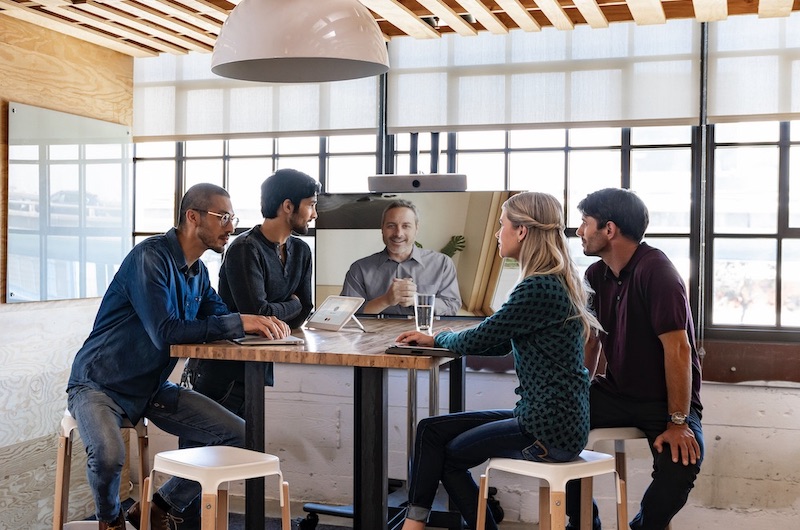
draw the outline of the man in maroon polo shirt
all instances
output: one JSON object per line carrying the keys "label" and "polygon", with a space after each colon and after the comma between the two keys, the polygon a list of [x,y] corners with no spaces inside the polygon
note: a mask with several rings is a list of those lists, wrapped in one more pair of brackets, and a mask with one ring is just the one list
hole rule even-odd
{"label": "man in maroon polo shirt", "polygon": [[[616,427],[637,427],[647,435],[654,461],[652,481],[643,496],[639,512],[629,524],[633,530],[663,530],[686,502],[700,468],[704,452],[701,422],[702,405],[700,399],[701,373],[699,356],[695,347],[693,321],[684,283],[674,266],[664,253],[641,241],[649,221],[648,209],[635,193],[625,189],[607,188],[590,194],[577,205],[583,220],[577,232],[586,255],[602,258],[587,269],[586,280],[594,291],[592,307],[604,329],[595,343],[587,345],[587,368],[594,374],[601,350],[607,361],[605,373],[595,375],[590,388],[591,428]],[[569,529],[579,527],[580,488],[576,481],[567,487],[567,511],[570,518]],[[595,504],[593,528],[599,530],[600,522]]]}

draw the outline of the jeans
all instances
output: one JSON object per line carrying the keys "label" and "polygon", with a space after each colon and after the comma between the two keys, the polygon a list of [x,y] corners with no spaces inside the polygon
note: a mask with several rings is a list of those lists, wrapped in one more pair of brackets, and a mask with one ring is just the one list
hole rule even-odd
{"label": "jeans", "polygon": [[[700,413],[692,407],[686,421],[693,432],[701,450],[701,457],[696,464],[683,465],[672,461],[669,445],[660,454],[652,447],[656,437],[665,431],[668,418],[668,405],[663,402],[641,402],[617,397],[593,384],[590,389],[591,428],[618,427],[637,427],[646,434],[653,458],[653,480],[643,495],[639,512],[629,524],[632,530],[664,530],[674,516],[685,504],[699,472],[704,454],[704,445]],[[580,527],[580,485],[578,481],[572,481],[567,484],[566,507],[569,522],[568,529]],[[595,504],[593,529],[600,530],[600,522]]]}
{"label": "jeans", "polygon": [[206,362],[191,372],[188,378],[193,390],[207,396],[238,416],[243,417],[244,411],[245,393],[243,377],[237,377],[229,376],[226,372],[214,373],[215,362]]}
{"label": "jeans", "polygon": [[[492,457],[500,457],[549,462],[563,462],[573,460],[578,453],[546,446],[534,436],[524,433],[511,410],[494,410],[459,413],[422,419],[418,425],[409,489],[409,505],[407,516],[411,520],[427,521],[440,481],[470,528],[475,528],[477,516],[478,488],[469,470]],[[487,530],[497,530],[497,524],[487,509],[486,526]]]}
{"label": "jeans", "polygon": [[[70,388],[68,399],[68,408],[75,419],[88,456],[87,475],[89,484],[95,499],[97,520],[106,522],[114,520],[120,512],[119,490],[121,473],[125,460],[125,446],[120,429],[125,413],[110,397],[101,391],[83,386]],[[169,403],[150,402],[145,411],[145,417],[165,432],[178,436],[186,436],[207,446],[220,445],[244,447],[244,421],[217,404],[212,400],[193,391],[180,388],[177,401]],[[185,479],[172,477],[159,490],[160,495],[176,512],[182,512],[202,492],[199,483]]]}

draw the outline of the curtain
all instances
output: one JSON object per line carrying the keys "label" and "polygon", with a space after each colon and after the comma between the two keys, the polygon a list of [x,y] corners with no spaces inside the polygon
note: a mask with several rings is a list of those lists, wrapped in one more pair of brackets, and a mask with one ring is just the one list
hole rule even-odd
{"label": "curtain", "polygon": [[754,16],[742,16],[732,17],[722,22],[709,24],[709,82],[708,117],[710,122],[754,120],[774,120],[786,121],[800,118],[800,13],[794,11],[789,17],[761,19]]}
{"label": "curtain", "polygon": [[210,70],[211,54],[191,53],[183,56],[165,54],[152,58],[135,58],[134,63],[134,141],[186,139],[196,137],[216,137],[225,138],[261,135],[280,136],[303,134],[323,135],[345,132],[374,132],[378,124],[378,77],[326,83],[278,84],[234,80],[216,76]]}
{"label": "curtain", "polygon": [[390,58],[388,110],[389,132],[531,128],[573,127],[582,125],[693,124],[698,121],[699,89],[700,26],[691,20],[672,20],[663,25],[639,26],[632,24],[612,24],[608,29],[592,29],[584,24],[571,31],[560,31],[550,27],[534,33],[514,30],[507,35],[495,35],[484,31],[475,37],[446,36],[435,40],[417,40],[406,37],[393,39],[389,46]]}

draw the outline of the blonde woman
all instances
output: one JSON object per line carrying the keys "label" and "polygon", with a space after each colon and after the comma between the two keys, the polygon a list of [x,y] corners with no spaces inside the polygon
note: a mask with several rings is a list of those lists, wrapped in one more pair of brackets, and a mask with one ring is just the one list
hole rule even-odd
{"label": "blonde woman", "polygon": [[[476,327],[459,332],[441,331],[433,337],[416,332],[406,332],[397,337],[398,342],[448,348],[462,355],[500,356],[513,353],[519,384],[515,391],[519,398],[514,409],[467,412],[427,418],[419,422],[409,489],[409,503],[403,530],[424,530],[440,480],[470,528],[475,528],[478,488],[469,471],[492,456],[551,462],[565,462],[574,459],[586,445],[589,428],[589,374],[584,365],[584,344],[600,325],[588,311],[588,294],[569,254],[564,229],[562,206],[554,197],[544,193],[528,192],[512,196],[503,206],[497,236],[500,257],[517,259],[520,265],[520,279],[502,307]],[[487,510],[486,529],[498,528]]]}

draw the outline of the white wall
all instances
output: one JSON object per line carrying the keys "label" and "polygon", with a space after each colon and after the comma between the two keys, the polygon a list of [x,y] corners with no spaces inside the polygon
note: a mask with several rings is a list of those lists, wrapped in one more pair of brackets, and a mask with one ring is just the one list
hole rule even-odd
{"label": "white wall", "polygon": [[[706,383],[703,389],[706,460],[688,504],[675,520],[674,529],[711,529],[794,528],[800,515],[800,386],[729,385]],[[344,368],[279,365],[276,369],[276,388],[268,389],[266,398],[268,451],[280,456],[293,500],[341,504],[350,504],[352,491],[352,370]],[[390,375],[389,466],[391,478],[406,478],[405,448],[405,408],[407,380],[404,372],[394,371]],[[468,409],[513,407],[515,379],[512,375],[471,372],[467,375]],[[498,475],[493,484],[499,487],[499,499],[508,521],[538,521],[536,483]],[[629,514],[635,514],[640,496],[649,481],[650,456],[644,441],[635,441],[628,444]],[[611,480],[597,479],[595,492],[599,500],[605,528],[614,528]],[[427,374],[420,374],[418,388],[421,418],[427,413]],[[156,435],[152,442],[153,452],[174,443],[169,437]],[[440,403],[446,409],[447,377],[443,372]]]}

